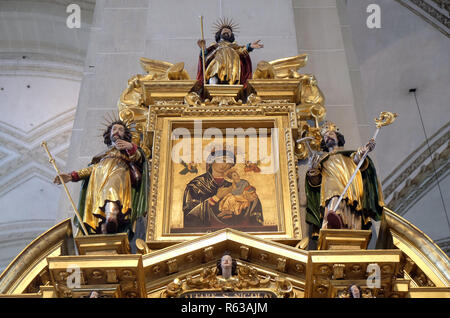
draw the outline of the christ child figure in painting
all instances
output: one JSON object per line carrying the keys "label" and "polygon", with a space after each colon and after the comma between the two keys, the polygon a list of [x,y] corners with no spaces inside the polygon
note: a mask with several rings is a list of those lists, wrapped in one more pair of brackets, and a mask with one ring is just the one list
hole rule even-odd
{"label": "christ child figure in painting", "polygon": [[[106,234],[122,232],[128,232],[132,237],[132,227],[137,218],[145,214],[147,207],[148,181],[147,177],[148,171],[144,152],[133,143],[131,132],[127,124],[121,121],[114,121],[107,128],[103,135],[104,143],[108,146],[107,150],[95,156],[87,168],[60,175],[64,182],[71,182],[83,181],[80,199],[80,213],[86,226],[91,234]],[[53,182],[60,185],[60,180],[57,176]]]}
{"label": "christ child figure in painting", "polygon": [[220,201],[219,208],[220,212],[219,217],[230,218],[234,215],[240,215],[244,209],[249,207],[252,202],[258,199],[258,197],[256,194],[256,190],[247,180],[241,179],[238,172],[232,169],[227,173],[227,177],[232,180],[232,191],[228,194]]}
{"label": "christ child figure in painting", "polygon": [[206,173],[196,177],[188,183],[184,191],[183,202],[184,227],[194,227],[213,228],[218,229],[233,226],[259,226],[264,224],[261,202],[258,198],[254,199],[254,194],[250,193],[248,197],[253,200],[244,208],[237,215],[233,213],[224,213],[220,210],[221,202],[227,195],[232,195],[233,188],[233,184],[225,179],[227,173],[231,168],[235,166],[236,160],[234,153],[226,150],[213,150],[208,157],[206,163]]}

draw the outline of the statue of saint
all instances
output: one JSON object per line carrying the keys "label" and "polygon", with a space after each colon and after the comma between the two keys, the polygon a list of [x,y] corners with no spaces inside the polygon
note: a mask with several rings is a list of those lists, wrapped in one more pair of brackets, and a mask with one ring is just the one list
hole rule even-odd
{"label": "statue of saint", "polygon": [[[103,135],[104,143],[108,146],[107,150],[95,156],[87,168],[61,175],[64,182],[71,182],[83,181],[79,204],[79,210],[87,229],[92,234],[105,234],[123,232],[133,233],[132,228],[136,220],[147,212],[148,178],[148,170],[144,152],[133,143],[130,129],[123,121],[114,121],[107,128]],[[57,176],[53,182],[60,185],[60,181]]]}
{"label": "statue of saint", "polygon": [[[198,40],[197,44],[204,51],[205,61],[205,77],[208,84],[243,84],[245,89],[247,80],[251,78],[252,74],[252,67],[249,53],[255,49],[263,48],[263,44],[259,43],[260,40],[250,43],[245,46],[240,46],[236,44],[233,30],[237,29],[237,25],[230,20],[226,19],[222,19],[215,23],[216,30],[215,39],[216,42],[205,49],[206,44],[204,40]],[[203,73],[202,54],[200,54],[197,76],[197,80],[203,86]]]}
{"label": "statue of saint", "polygon": [[369,229],[371,225],[371,219],[379,221],[384,204],[381,186],[377,177],[375,168],[371,160],[367,156],[336,210],[333,210],[335,205],[350,179],[365,151],[372,151],[376,143],[372,140],[365,145],[361,147],[356,151],[343,151],[341,147],[345,145],[345,139],[334,123],[326,122],[321,128],[323,155],[316,154],[310,157],[308,169],[305,182],[307,199],[307,222],[313,226],[313,236],[317,235],[319,229],[351,229],[356,230]]}

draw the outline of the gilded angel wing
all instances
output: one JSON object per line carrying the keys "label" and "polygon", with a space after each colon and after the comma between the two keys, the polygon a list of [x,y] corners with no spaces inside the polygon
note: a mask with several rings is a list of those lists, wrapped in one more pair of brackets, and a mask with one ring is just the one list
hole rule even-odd
{"label": "gilded angel wing", "polygon": [[164,78],[168,70],[173,64],[168,62],[141,57],[140,60],[141,67],[149,74],[154,76],[155,80],[157,78]]}
{"label": "gilded angel wing", "polygon": [[289,78],[296,77],[297,71],[300,68],[305,66],[308,58],[307,54],[303,54],[299,55],[275,60],[269,62],[273,68],[276,78]]}
{"label": "gilded angel wing", "polygon": [[160,80],[182,80],[189,79],[189,75],[184,68],[184,63],[182,62],[177,63],[173,64],[169,62],[151,59],[141,57],[140,60],[141,66],[149,75],[151,79]]}

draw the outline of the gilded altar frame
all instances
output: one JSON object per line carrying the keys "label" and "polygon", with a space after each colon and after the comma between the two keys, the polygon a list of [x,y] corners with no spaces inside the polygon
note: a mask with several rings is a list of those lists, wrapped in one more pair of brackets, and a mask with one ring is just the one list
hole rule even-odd
{"label": "gilded altar frame", "polygon": [[148,116],[148,139],[152,145],[151,174],[151,185],[149,199],[146,240],[150,247],[157,248],[168,246],[184,241],[196,238],[204,234],[199,232],[171,233],[170,228],[172,197],[171,180],[174,179],[171,156],[172,142],[171,133],[175,127],[192,127],[196,121],[202,121],[204,130],[212,125],[220,129],[231,128],[276,128],[275,144],[279,147],[276,152],[279,168],[275,174],[277,192],[273,199],[277,208],[277,230],[251,233],[261,238],[293,244],[302,239],[302,234],[297,181],[296,157],[294,151],[295,146],[293,133],[297,128],[297,117],[294,103],[288,102],[275,102],[265,101],[255,106],[246,105],[210,106],[190,106],[180,103],[163,103],[151,106]]}

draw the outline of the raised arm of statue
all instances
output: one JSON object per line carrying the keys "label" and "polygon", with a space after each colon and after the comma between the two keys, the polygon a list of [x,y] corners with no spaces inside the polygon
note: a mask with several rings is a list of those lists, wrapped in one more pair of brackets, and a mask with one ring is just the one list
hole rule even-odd
{"label": "raised arm of statue", "polygon": [[[365,152],[370,152],[374,150],[376,144],[374,139],[370,139],[368,143],[366,145],[359,147],[357,151],[351,154],[351,158],[352,157],[355,164],[359,164],[360,161],[363,157]],[[360,168],[361,172],[367,169],[369,163],[367,158],[366,157],[365,161]]]}
{"label": "raised arm of statue", "polygon": [[264,47],[265,46],[261,43],[258,43],[262,40],[258,40],[256,41],[251,43],[250,46],[253,49],[259,49]]}

